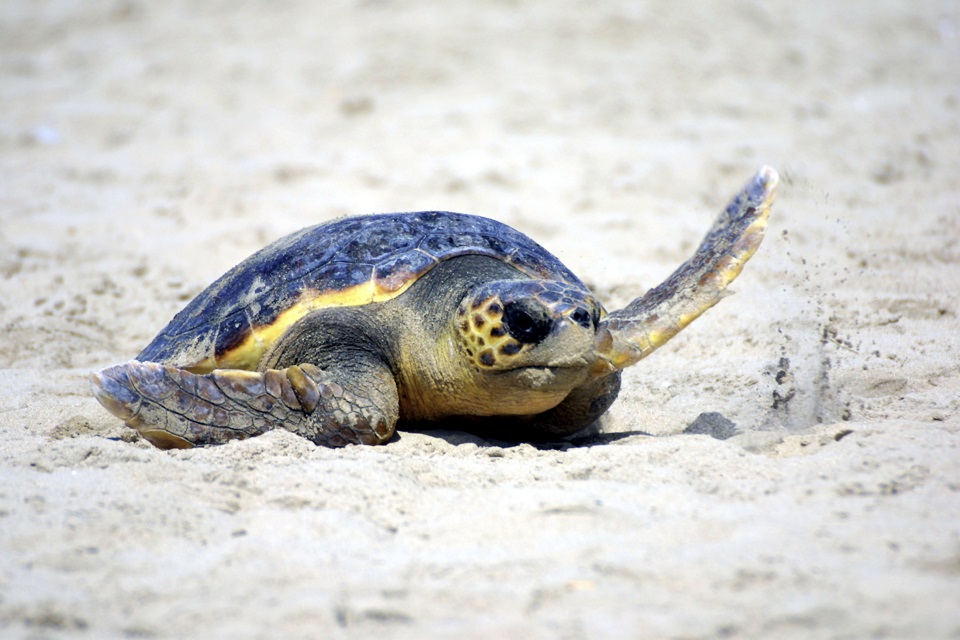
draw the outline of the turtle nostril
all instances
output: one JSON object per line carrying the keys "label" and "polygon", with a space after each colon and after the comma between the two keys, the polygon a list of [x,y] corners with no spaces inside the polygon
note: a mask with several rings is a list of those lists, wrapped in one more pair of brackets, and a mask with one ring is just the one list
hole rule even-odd
{"label": "turtle nostril", "polygon": [[583,309],[578,309],[570,315],[574,322],[585,328],[591,328],[593,323],[591,314]]}

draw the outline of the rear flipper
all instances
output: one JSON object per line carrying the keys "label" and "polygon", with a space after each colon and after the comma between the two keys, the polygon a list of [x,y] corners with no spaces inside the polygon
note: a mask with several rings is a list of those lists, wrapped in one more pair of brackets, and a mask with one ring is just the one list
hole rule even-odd
{"label": "rear flipper", "polygon": [[610,314],[598,329],[597,347],[600,357],[594,373],[601,376],[633,364],[651,353],[728,294],[726,288],[736,278],[762,241],[779,178],[775,170],[764,166],[741,190],[719,215],[694,255],[662,283],[623,308]]}
{"label": "rear flipper", "polygon": [[92,392],[103,406],[160,449],[187,448],[198,445],[217,444],[258,435],[273,428],[284,428],[320,445],[341,446],[352,443],[377,444],[386,442],[393,434],[398,414],[396,388],[391,375],[374,375],[373,384],[347,389],[326,372],[310,364],[260,372],[236,370],[217,370],[200,376],[168,365],[132,361],[105,369],[92,375]]}

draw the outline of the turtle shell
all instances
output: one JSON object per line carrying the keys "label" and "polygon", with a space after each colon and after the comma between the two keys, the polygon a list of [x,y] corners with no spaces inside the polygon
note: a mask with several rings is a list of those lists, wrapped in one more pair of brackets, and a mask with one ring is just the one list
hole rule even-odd
{"label": "turtle shell", "polygon": [[579,279],[559,260],[527,236],[502,223],[483,217],[447,212],[417,212],[344,218],[309,227],[276,241],[244,260],[208,287],[181,311],[139,355],[138,361],[162,362],[201,373],[217,368],[255,369],[264,352],[280,337],[287,328],[312,310],[335,306],[355,306],[385,301],[402,294],[412,283],[442,261],[464,255],[485,255],[505,261],[532,278],[558,280],[583,287]]}

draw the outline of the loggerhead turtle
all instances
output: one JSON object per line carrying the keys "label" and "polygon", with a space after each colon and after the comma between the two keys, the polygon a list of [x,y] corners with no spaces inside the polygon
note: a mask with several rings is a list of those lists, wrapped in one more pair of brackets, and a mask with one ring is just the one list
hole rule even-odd
{"label": "loggerhead turtle", "polygon": [[621,370],[650,354],[722,298],[727,288],[762,241],[779,176],[766,166],[751,179],[720,214],[693,256],[662,283],[620,310],[607,313],[587,287],[555,257],[522,233],[492,219],[449,212],[422,212],[349,217],[310,227],[274,242],[233,268],[190,302],[134,360],[92,374],[92,392],[105,408],[161,449],[223,443],[282,427],[322,445],[381,444],[393,436],[397,423],[424,426],[449,418],[517,440],[565,437],[591,424],[611,406],[619,391]]}

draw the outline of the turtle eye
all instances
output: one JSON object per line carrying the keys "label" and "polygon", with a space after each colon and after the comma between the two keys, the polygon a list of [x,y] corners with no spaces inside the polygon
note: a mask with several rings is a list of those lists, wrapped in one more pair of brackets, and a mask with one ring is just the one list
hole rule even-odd
{"label": "turtle eye", "polygon": [[535,344],[543,340],[551,331],[553,322],[542,305],[526,300],[519,300],[505,304],[503,318],[505,326],[510,335],[522,343]]}
{"label": "turtle eye", "polygon": [[592,327],[594,323],[591,314],[584,309],[579,308],[571,314],[571,319],[581,326],[588,329]]}

